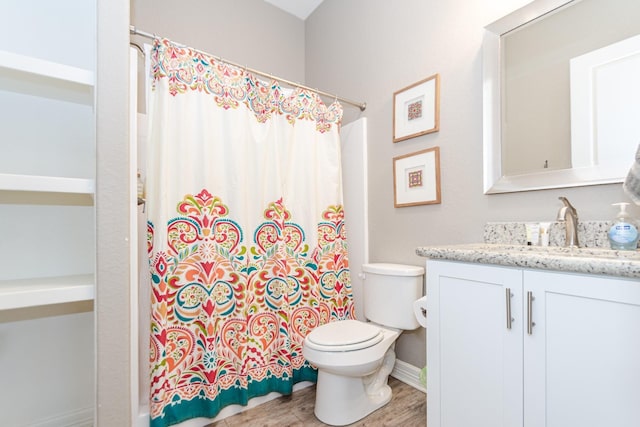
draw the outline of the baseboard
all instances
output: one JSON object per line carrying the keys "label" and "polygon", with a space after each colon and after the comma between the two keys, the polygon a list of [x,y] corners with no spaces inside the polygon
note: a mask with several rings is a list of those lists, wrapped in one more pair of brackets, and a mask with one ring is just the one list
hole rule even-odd
{"label": "baseboard", "polygon": [[400,360],[396,360],[394,368],[390,375],[399,380],[425,393],[426,393],[426,389],[420,381],[420,374],[421,368],[416,367],[406,362]]}
{"label": "baseboard", "polygon": [[135,424],[133,427],[149,427],[150,423],[149,412],[149,407],[147,406],[142,406],[142,405],[138,407],[138,416],[137,420],[134,420]]}
{"label": "baseboard", "polygon": [[33,427],[89,427],[93,426],[94,413],[93,408],[84,408],[74,411],[65,413],[39,420],[32,424],[29,424]]}

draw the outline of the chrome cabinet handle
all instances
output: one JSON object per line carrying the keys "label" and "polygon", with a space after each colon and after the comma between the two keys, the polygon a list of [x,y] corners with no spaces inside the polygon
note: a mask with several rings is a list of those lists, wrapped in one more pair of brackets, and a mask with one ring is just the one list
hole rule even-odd
{"label": "chrome cabinet handle", "polygon": [[535,299],[531,291],[528,291],[527,294],[527,328],[527,333],[532,336],[533,326],[535,326],[535,322],[533,322],[532,309],[532,304]]}
{"label": "chrome cabinet handle", "polygon": [[513,319],[511,313],[511,299],[513,295],[511,292],[510,288],[506,288],[505,290],[506,298],[506,325],[507,329],[511,329],[512,327],[512,323]]}

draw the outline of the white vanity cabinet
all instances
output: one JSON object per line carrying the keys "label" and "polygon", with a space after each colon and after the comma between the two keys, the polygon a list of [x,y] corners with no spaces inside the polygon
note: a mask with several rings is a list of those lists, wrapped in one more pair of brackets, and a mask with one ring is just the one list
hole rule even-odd
{"label": "white vanity cabinet", "polygon": [[[522,331],[522,273],[517,269],[489,267],[478,265],[439,261],[427,261],[427,426],[432,427],[462,427],[466,426],[483,427],[512,427],[522,424],[522,380],[523,374]],[[510,299],[512,321],[510,329],[507,324],[507,294]]]}
{"label": "white vanity cabinet", "polygon": [[640,281],[609,277],[524,270],[524,296],[526,304],[528,291],[532,296],[532,334],[524,334],[524,422],[525,427],[550,426],[600,426],[635,427],[640,425]]}
{"label": "white vanity cabinet", "polygon": [[615,426],[640,426],[640,281],[636,280],[446,261],[428,260],[427,265],[427,426],[432,427],[466,427]]}

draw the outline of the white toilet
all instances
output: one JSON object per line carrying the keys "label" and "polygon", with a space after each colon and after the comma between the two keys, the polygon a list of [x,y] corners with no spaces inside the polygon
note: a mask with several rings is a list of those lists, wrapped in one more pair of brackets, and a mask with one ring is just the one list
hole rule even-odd
{"label": "white toilet", "polygon": [[412,310],[413,302],[422,296],[424,269],[420,267],[396,264],[373,263],[363,265],[364,279],[364,315],[370,322],[354,320],[336,321],[317,327],[305,339],[303,346],[303,355],[310,363],[318,368],[315,409],[314,413],[319,420],[329,425],[340,426],[350,424],[361,419],[389,402],[392,394],[387,379],[395,363],[395,342],[403,330],[412,330],[420,327]]}

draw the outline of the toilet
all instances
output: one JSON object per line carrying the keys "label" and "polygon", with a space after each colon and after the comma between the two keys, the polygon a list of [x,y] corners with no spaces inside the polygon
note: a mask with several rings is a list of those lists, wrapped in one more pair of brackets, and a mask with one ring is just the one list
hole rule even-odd
{"label": "toilet", "polygon": [[424,269],[416,266],[382,263],[372,263],[361,266],[364,276],[364,312],[368,322],[353,320],[336,321],[318,327],[308,334],[303,343],[303,355],[318,371],[314,413],[319,420],[326,424],[337,426],[351,424],[390,402],[392,393],[386,381],[395,364],[395,342],[403,330],[412,330],[420,327],[412,310],[413,303],[422,296]]}

